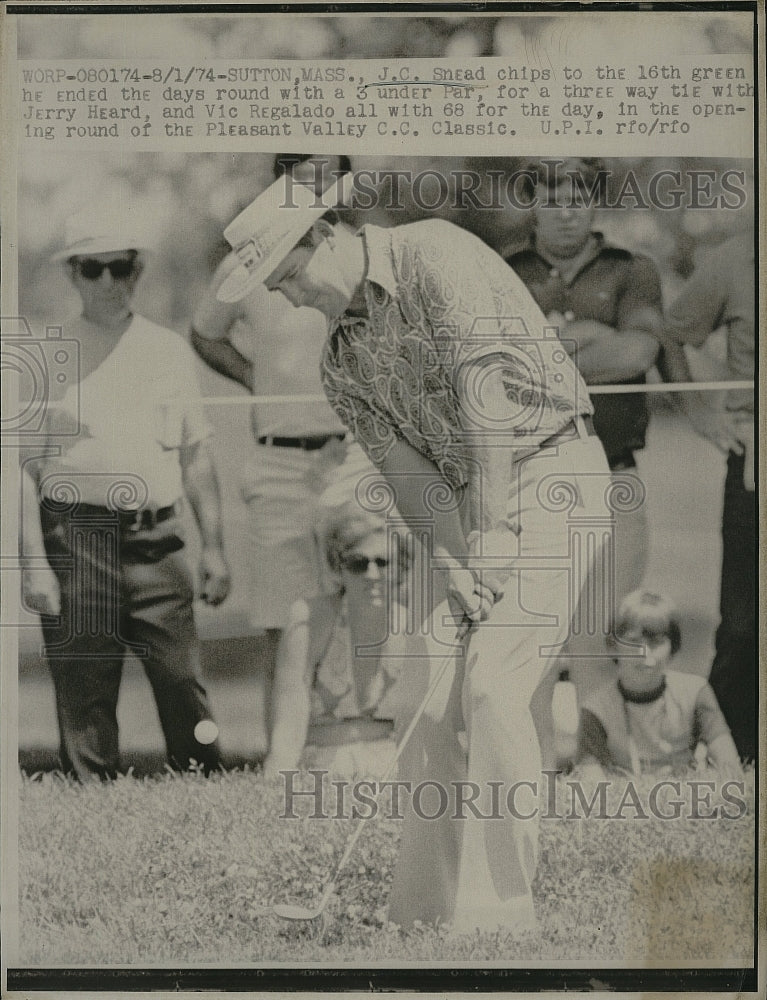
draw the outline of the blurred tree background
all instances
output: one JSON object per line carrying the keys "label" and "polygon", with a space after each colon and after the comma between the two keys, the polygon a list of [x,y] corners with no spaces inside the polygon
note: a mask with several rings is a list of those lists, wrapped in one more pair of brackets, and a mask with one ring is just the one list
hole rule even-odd
{"label": "blurred tree background", "polygon": [[[23,150],[20,161],[18,214],[19,232],[19,303],[22,314],[37,322],[60,323],[77,305],[63,267],[49,263],[51,255],[60,248],[66,216],[94,202],[137,219],[152,254],[138,293],[136,307],[157,321],[183,331],[215,266],[227,249],[221,233],[229,221],[272,181],[273,154],[105,152],[92,149],[66,153]],[[620,207],[599,210],[596,224],[612,241],[653,258],[661,270],[666,296],[674,296],[682,280],[691,273],[701,253],[754,223],[753,162],[731,159],[657,158],[605,158],[612,199],[617,198],[630,171],[646,199],[649,179],[660,170],[681,171],[683,190],[690,192],[689,171],[712,171],[716,176],[706,199],[722,194],[718,179],[727,170],[743,171],[748,195],[742,208],[642,208],[626,195]],[[401,208],[389,212],[391,180],[382,182],[379,207],[353,213],[356,223],[370,222],[390,226],[438,215],[468,228],[501,253],[508,252],[526,239],[531,220],[530,212],[510,204],[491,209],[456,207],[462,200],[450,194],[441,208],[428,212],[414,203],[406,182],[401,185]],[[351,156],[352,169],[381,172],[389,170],[436,171],[454,188],[461,171],[512,173],[523,168],[526,160],[518,157],[397,157]],[[421,202],[432,203],[438,190],[427,181],[421,188]],[[489,187],[477,195],[486,205],[492,198]]]}
{"label": "blurred tree background", "polygon": [[[548,64],[550,53],[575,60],[584,46],[606,52],[613,64],[636,61],[636,40],[630,19],[647,14],[620,14],[626,29],[618,32],[615,22],[595,14],[548,17],[538,15],[482,16],[341,16],[207,15],[100,16],[72,14],[19,17],[18,44],[20,59],[101,58],[152,58],[189,63],[209,59],[312,59],[500,56],[531,65]],[[271,154],[227,153],[104,153],[94,149],[65,154],[39,149],[24,149],[19,170],[20,306],[26,316],[57,323],[71,294],[61,269],[51,269],[47,259],[60,243],[64,217],[91,200],[128,204],[144,224],[155,254],[140,291],[137,306],[158,321],[184,330],[194,304],[222,252],[221,232],[226,223],[271,180]],[[600,224],[610,238],[656,259],[670,293],[691,270],[700,251],[720,242],[736,229],[753,222],[754,205],[751,199],[741,212],[692,209],[604,212]],[[654,62],[686,53],[751,53],[752,44],[745,17],[720,13],[678,14],[663,12],[653,44]],[[502,253],[525,238],[528,215],[509,206],[502,211],[457,211],[448,205],[438,213],[470,229]],[[515,171],[523,162],[512,155],[504,158],[351,157],[355,169],[435,169],[449,177],[451,171],[463,169]],[[624,159],[606,161],[616,191],[630,169],[643,181],[656,169],[743,169],[752,176],[754,165],[730,160]],[[425,216],[405,193],[405,209],[397,213],[371,212],[367,220],[392,225]]]}

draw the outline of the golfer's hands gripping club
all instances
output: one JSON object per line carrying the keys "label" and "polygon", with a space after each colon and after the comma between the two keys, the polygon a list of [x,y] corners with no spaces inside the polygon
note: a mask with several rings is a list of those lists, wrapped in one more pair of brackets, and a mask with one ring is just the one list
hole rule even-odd
{"label": "golfer's hands gripping club", "polygon": [[473,530],[466,539],[466,557],[460,558],[442,553],[441,565],[446,571],[446,589],[448,602],[455,618],[460,623],[458,639],[464,638],[467,632],[472,628],[487,620],[495,603],[501,600],[504,594],[503,587],[504,578],[490,569],[479,569],[467,566],[480,548],[481,536],[479,532]]}
{"label": "golfer's hands gripping club", "polygon": [[448,599],[451,609],[460,621],[458,638],[462,640],[469,631],[488,618],[493,607],[504,595],[500,582],[491,574],[486,572],[479,573],[465,568],[453,567],[449,570],[447,583]]}

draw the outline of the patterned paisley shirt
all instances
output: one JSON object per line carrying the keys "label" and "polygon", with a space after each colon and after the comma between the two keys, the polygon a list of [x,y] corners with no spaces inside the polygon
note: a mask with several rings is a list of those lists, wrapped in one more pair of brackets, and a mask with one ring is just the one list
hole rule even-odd
{"label": "patterned paisley shirt", "polygon": [[503,259],[473,235],[446,221],[430,220],[388,229],[365,225],[356,236],[364,241],[368,267],[364,288],[367,317],[345,314],[332,322],[321,362],[321,374],[328,400],[376,466],[380,466],[397,439],[404,439],[433,462],[453,488],[468,484],[470,464],[462,411],[481,404],[481,385],[475,381],[477,398],[469,401],[457,388],[465,365],[500,364],[509,412],[491,414],[494,427],[507,436],[509,446],[534,446],[565,427],[575,415],[593,413],[586,386],[529,293]]}

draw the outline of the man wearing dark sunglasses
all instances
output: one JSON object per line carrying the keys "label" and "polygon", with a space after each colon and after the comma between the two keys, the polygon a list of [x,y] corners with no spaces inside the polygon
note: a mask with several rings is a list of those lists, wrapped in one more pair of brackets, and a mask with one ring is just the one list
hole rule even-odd
{"label": "man wearing dark sunglasses", "polygon": [[106,269],[115,281],[132,277],[138,270],[138,255],[136,250],[130,250],[126,257],[119,257],[115,259],[105,260],[94,258],[77,259],[73,257],[72,262],[73,269],[82,277],[90,281],[97,281]]}
{"label": "man wearing dark sunglasses", "polygon": [[194,585],[183,556],[182,502],[188,499],[201,539],[198,591],[208,605],[218,605],[228,595],[229,572],[223,550],[218,484],[207,441],[210,432],[197,387],[193,352],[177,334],[133,313],[131,300],[144,266],[141,240],[122,223],[87,214],[68,220],[64,249],[53,258],[62,261],[83,305],[80,316],[65,326],[67,341],[79,343],[78,375],[49,409],[45,455],[25,463],[24,597],[27,606],[39,612],[56,693],[62,767],[81,779],[115,777],[119,767],[117,704],[123,661],[129,651],[141,661],[152,687],[171,765],[184,769],[194,760],[208,772],[219,765],[219,751],[210,717],[206,693],[199,680],[199,646],[193,616]]}

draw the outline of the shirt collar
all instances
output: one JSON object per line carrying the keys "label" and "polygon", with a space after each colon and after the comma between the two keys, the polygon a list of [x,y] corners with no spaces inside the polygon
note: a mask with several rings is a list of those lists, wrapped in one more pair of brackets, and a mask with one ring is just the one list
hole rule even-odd
{"label": "shirt collar", "polygon": [[392,230],[365,224],[356,235],[364,240],[367,257],[368,265],[366,281],[375,283],[385,290],[393,298],[397,298],[398,292],[393,266]]}
{"label": "shirt collar", "polygon": [[[612,245],[607,242],[602,232],[594,230],[590,234],[593,239],[592,247],[592,251],[582,266],[589,263],[601,254],[604,249],[612,249]],[[536,243],[535,233],[532,233],[528,245],[528,249],[535,253],[544,262],[549,263],[547,258],[538,250]]]}
{"label": "shirt collar", "polygon": [[650,690],[643,692],[633,692],[626,689],[619,679],[617,684],[624,701],[635,704],[648,704],[658,700],[664,693],[666,689],[666,679],[664,675],[656,687]]}
{"label": "shirt collar", "polygon": [[[355,237],[363,240],[367,269],[364,281],[364,291],[368,309],[368,316],[370,312],[370,283],[378,285],[393,298],[397,298],[398,292],[392,261],[392,246],[391,231],[377,226],[365,225],[355,233]],[[330,331],[352,328],[367,321],[368,317],[349,314],[344,312],[330,321],[329,327]]]}

